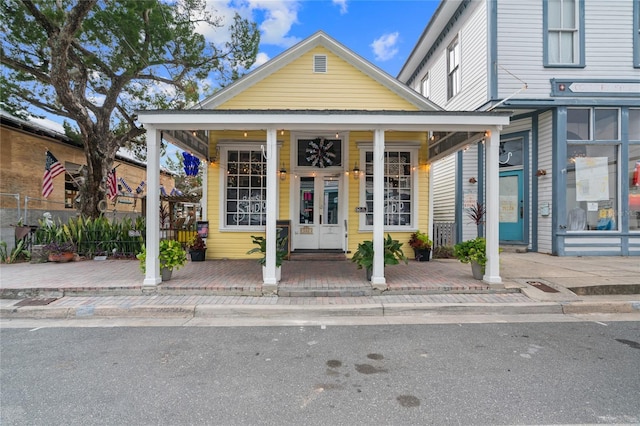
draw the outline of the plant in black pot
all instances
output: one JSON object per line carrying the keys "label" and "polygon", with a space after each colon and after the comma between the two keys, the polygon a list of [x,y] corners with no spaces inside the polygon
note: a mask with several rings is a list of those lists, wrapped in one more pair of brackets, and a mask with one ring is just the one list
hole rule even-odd
{"label": "plant in black pot", "polygon": [[[359,244],[358,248],[352,257],[351,261],[357,264],[358,269],[365,269],[367,280],[371,280],[374,255],[373,241],[367,240]],[[402,261],[407,264],[407,259],[401,248],[402,244],[397,240],[392,239],[388,233],[387,237],[384,241],[384,265],[394,265],[398,264]]]}
{"label": "plant in black pot", "polygon": [[206,256],[206,244],[204,240],[200,235],[201,234],[197,234],[188,242],[188,247],[191,259],[191,261],[197,262],[200,261],[204,261]]}
{"label": "plant in black pot", "polygon": [[415,259],[419,261],[429,261],[431,256],[432,242],[428,235],[429,234],[424,233],[418,230],[412,234],[408,243],[412,247],[414,251]]}

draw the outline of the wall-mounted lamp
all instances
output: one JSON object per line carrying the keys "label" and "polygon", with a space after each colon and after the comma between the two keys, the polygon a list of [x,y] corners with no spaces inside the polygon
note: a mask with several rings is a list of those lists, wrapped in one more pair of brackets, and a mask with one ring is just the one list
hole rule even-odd
{"label": "wall-mounted lamp", "polygon": [[540,177],[541,176],[545,176],[547,173],[548,172],[544,169],[539,169],[538,171],[537,169],[536,176]]}
{"label": "wall-mounted lamp", "polygon": [[287,174],[287,170],[286,170],[284,162],[283,162],[280,170],[279,173],[280,180],[285,181],[286,179]]}
{"label": "wall-mounted lamp", "polygon": [[472,177],[469,179],[469,183],[473,184],[477,183],[477,179],[474,177]]}
{"label": "wall-mounted lamp", "polygon": [[358,166],[358,162],[356,161],[354,165],[354,167],[352,171],[354,178],[354,180],[359,180],[360,170]]}
{"label": "wall-mounted lamp", "polygon": [[284,135],[284,129],[281,129],[280,134],[281,136]]}
{"label": "wall-mounted lamp", "polygon": [[191,132],[194,137],[198,136],[197,135],[197,132],[198,131],[194,130]]}
{"label": "wall-mounted lamp", "polygon": [[244,133],[244,137],[246,138],[248,134],[247,134],[246,130]]}
{"label": "wall-mounted lamp", "polygon": [[216,162],[218,159],[220,152],[220,151],[219,147],[216,147],[215,152],[214,154],[209,157],[209,163],[212,164],[216,163]]}

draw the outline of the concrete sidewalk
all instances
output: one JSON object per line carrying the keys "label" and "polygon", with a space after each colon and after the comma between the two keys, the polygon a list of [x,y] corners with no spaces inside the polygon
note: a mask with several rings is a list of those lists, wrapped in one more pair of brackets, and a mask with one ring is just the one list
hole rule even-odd
{"label": "concrete sidewalk", "polygon": [[[288,262],[281,287],[290,289],[311,288],[317,294],[336,295],[308,297],[261,296],[260,270],[253,261],[211,261],[189,264],[151,294],[142,294],[142,278],[137,261],[84,261],[65,264],[20,264],[0,266],[0,318],[97,318],[102,317],[157,318],[168,317],[191,318],[298,318],[337,316],[371,316],[493,314],[539,314],[632,313],[640,315],[640,296],[636,290],[640,284],[640,259],[632,257],[557,257],[534,253],[501,253],[501,270],[506,291],[496,292],[470,277],[470,267],[453,260],[418,262],[386,268],[389,290],[379,294],[365,292],[368,286],[361,272],[350,262],[339,262],[326,265],[321,262]],[[587,295],[593,293],[613,291],[630,294]]]}

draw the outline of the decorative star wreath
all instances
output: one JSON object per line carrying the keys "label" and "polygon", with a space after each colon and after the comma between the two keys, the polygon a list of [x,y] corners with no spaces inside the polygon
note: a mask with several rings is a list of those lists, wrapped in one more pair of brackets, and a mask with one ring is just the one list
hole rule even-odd
{"label": "decorative star wreath", "polygon": [[333,151],[333,141],[329,141],[323,138],[316,138],[308,143],[306,151],[306,160],[313,166],[324,168],[330,166],[332,166],[336,155]]}

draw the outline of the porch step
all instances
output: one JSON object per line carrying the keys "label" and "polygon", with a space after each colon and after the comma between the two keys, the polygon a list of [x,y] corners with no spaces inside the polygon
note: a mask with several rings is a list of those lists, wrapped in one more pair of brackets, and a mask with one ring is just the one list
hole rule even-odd
{"label": "porch step", "polygon": [[372,288],[363,286],[358,288],[329,288],[331,289],[323,288],[307,288],[296,286],[291,286],[281,285],[278,289],[278,296],[281,297],[360,297],[371,296],[374,294]]}
{"label": "porch step", "polygon": [[347,259],[347,258],[344,252],[340,250],[305,250],[301,251],[299,250],[295,250],[297,251],[291,252],[289,260],[294,261],[343,261]]}
{"label": "porch step", "polygon": [[500,248],[503,252],[516,253],[527,253],[528,251],[528,246],[525,244],[500,244]]}

